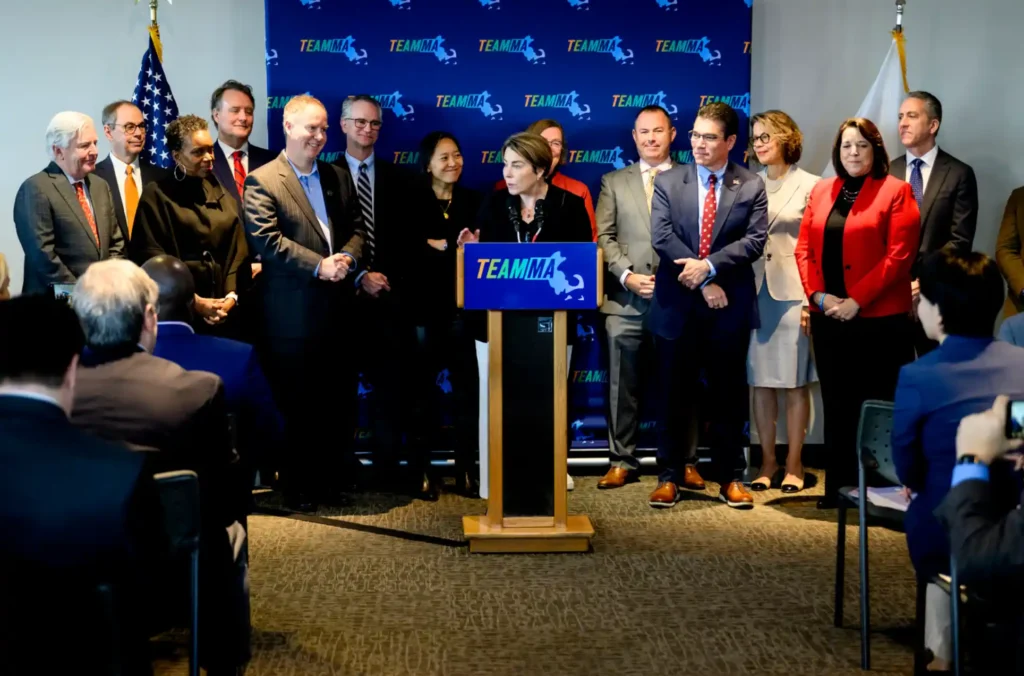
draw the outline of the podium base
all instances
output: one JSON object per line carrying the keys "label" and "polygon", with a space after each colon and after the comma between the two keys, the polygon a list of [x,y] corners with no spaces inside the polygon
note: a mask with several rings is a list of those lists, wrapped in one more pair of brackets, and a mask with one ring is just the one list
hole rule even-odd
{"label": "podium base", "polygon": [[589,552],[594,530],[589,518],[584,515],[569,515],[565,526],[511,527],[490,524],[486,515],[463,517],[464,535],[469,542],[471,553],[512,553]]}

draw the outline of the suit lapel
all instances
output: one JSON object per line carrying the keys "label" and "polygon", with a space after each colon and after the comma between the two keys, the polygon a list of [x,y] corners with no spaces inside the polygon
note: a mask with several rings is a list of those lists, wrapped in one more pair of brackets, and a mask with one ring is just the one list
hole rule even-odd
{"label": "suit lapel", "polygon": [[711,241],[712,247],[723,227],[728,217],[736,198],[736,194],[740,186],[740,181],[735,172],[734,166],[731,162],[728,163],[722,180],[723,184],[716,211],[716,217],[713,228]]}
{"label": "suit lapel", "polygon": [[279,174],[286,188],[317,235],[326,245],[327,242],[313,208],[289,161],[283,151],[279,160]]}
{"label": "suit lapel", "polygon": [[51,163],[47,170],[57,191],[65,201],[69,209],[76,217],[90,242],[97,247],[99,253],[99,246],[93,234],[81,205],[78,200],[76,192],[67,177],[56,163]]}
{"label": "suit lapel", "polygon": [[929,177],[928,186],[922,199],[921,212],[921,223],[923,228],[925,223],[943,183],[949,172],[950,168],[950,164],[947,159],[944,152],[940,150],[937,154],[934,166],[933,166]]}
{"label": "suit lapel", "polygon": [[785,208],[801,186],[802,182],[801,178],[798,174],[798,170],[794,169],[788,177],[783,186],[780,190],[777,199],[778,208],[770,217],[768,227],[770,232],[772,225],[780,214]]}
{"label": "suit lapel", "polygon": [[907,167],[906,162],[906,155],[903,155],[893,160],[890,166],[889,174],[894,177],[904,181],[907,179],[906,170]]}
{"label": "suit lapel", "polygon": [[231,195],[236,201],[241,202],[241,197],[238,192],[234,179],[233,168],[229,166],[226,158],[220,146],[219,142],[214,142],[214,173],[220,183],[227,193]]}
{"label": "suit lapel", "polygon": [[106,201],[100,196],[104,194],[102,190],[96,189],[98,182],[104,180],[91,175],[87,175],[84,180],[90,197],[92,201],[93,213],[93,217],[96,224],[99,241],[98,249],[103,259],[109,250],[110,240],[110,235],[109,228],[103,226],[104,221],[100,218],[100,214],[106,213]]}
{"label": "suit lapel", "polygon": [[[128,235],[125,211],[123,205],[122,187],[118,182],[112,161],[109,155],[106,159],[98,163],[94,173],[98,176],[105,179],[110,186],[112,195],[115,201],[115,219],[126,243],[129,239]],[[143,183],[145,186],[145,180],[143,177]]]}
{"label": "suit lapel", "polygon": [[696,164],[688,164],[682,167],[684,188],[683,201],[683,233],[688,236],[687,245],[696,252],[700,242],[700,210],[699,177],[697,171]]}
{"label": "suit lapel", "polygon": [[337,207],[341,206],[340,195],[340,183],[334,166],[327,163],[318,161],[318,170],[321,180],[321,186],[323,193],[329,222],[328,224],[331,236],[332,253],[340,250],[339,233],[338,228],[340,221]]}
{"label": "suit lapel", "polygon": [[645,223],[649,232],[651,225],[650,212],[648,211],[646,193],[641,168],[639,162],[628,167],[624,178],[633,197],[638,212],[641,216],[641,220]]}

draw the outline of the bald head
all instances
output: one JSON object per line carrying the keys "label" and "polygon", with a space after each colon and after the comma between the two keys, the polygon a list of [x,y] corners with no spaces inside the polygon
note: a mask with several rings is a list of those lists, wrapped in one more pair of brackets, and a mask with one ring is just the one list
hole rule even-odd
{"label": "bald head", "polygon": [[190,322],[195,292],[194,280],[191,273],[185,264],[177,258],[166,255],[159,255],[148,260],[142,268],[156,284],[159,290],[159,321],[177,321]]}

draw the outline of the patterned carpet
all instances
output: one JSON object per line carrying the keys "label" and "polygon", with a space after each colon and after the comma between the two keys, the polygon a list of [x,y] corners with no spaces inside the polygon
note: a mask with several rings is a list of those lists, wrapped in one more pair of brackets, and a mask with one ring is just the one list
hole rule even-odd
{"label": "patterned carpet", "polygon": [[[361,495],[355,507],[322,513],[310,520],[255,515],[250,522],[251,587],[254,654],[248,676],[336,675],[353,676],[387,675],[680,674],[859,675],[856,526],[848,529],[846,627],[832,627],[835,514],[814,509],[820,487],[792,497],[773,491],[754,495],[758,506],[752,511],[732,510],[716,500],[717,484],[666,511],[653,511],[646,502],[654,476],[615,491],[597,491],[597,477],[577,477],[569,511],[589,514],[597,530],[593,553],[560,555],[471,555],[461,541],[461,515],[484,513],[485,504],[446,493],[435,505],[383,495]],[[871,530],[872,653],[874,674],[911,674],[914,576],[902,534]],[[159,675],[185,674],[186,657],[179,651],[158,662]],[[418,541],[398,537],[390,529],[429,536]]]}

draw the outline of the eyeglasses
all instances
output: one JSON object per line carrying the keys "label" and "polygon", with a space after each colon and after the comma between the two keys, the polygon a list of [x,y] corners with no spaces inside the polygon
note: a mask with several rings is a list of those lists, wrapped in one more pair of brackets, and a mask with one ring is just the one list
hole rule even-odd
{"label": "eyeglasses", "polygon": [[719,141],[722,137],[716,134],[701,134],[691,130],[688,134],[691,141],[696,142],[702,139],[708,143],[713,143]]}
{"label": "eyeglasses", "polygon": [[550,147],[554,149],[554,148],[561,149],[563,146],[563,141],[557,140],[552,140],[548,142],[549,146]]}
{"label": "eyeglasses", "polygon": [[770,142],[771,138],[770,134],[766,133],[763,133],[760,135],[752,138],[752,143],[759,143],[762,145],[766,145]]}
{"label": "eyeglasses", "polygon": [[356,128],[361,130],[366,128],[368,123],[373,130],[379,130],[382,124],[381,120],[369,120],[361,118],[343,118],[346,120],[353,122]]}
{"label": "eyeglasses", "polygon": [[137,124],[129,122],[130,123],[118,124],[113,125],[116,127],[122,127],[125,134],[129,136],[133,134],[138,130],[145,133],[147,128],[145,123]]}

